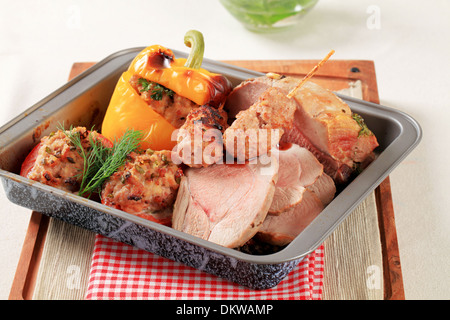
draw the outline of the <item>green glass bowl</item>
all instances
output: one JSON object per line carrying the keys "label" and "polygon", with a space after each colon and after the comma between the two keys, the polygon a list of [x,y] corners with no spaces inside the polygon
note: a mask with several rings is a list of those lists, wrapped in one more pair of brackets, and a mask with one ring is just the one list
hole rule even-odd
{"label": "green glass bowl", "polygon": [[249,30],[258,32],[273,31],[287,28],[296,24],[308,12],[315,6],[318,0],[220,0],[221,4],[229,11],[231,15],[244,25]]}

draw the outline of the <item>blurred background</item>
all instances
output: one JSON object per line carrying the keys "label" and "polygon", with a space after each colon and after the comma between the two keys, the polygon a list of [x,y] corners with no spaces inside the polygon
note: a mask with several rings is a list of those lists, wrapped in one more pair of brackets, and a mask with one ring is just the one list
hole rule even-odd
{"label": "blurred background", "polygon": [[[450,276],[447,271],[450,264],[450,202],[447,194],[450,189],[450,152],[447,147],[450,136],[447,129],[450,118],[450,40],[450,2],[445,0],[425,1],[352,0],[342,1],[320,0],[293,27],[254,32],[245,27],[217,0],[148,0],[110,1],[64,0],[14,1],[0,0],[0,126],[66,83],[73,62],[98,61],[115,52],[123,49],[158,44],[177,50],[187,51],[183,41],[184,33],[191,28],[203,32],[205,40],[205,58],[218,60],[321,59],[332,49],[336,51],[332,59],[349,59],[374,60],[381,104],[406,112],[421,124],[424,134],[421,144],[390,175],[406,299],[450,299]],[[31,211],[10,203],[0,189],[0,298],[7,299],[19,258]],[[264,19],[262,24],[273,23]]]}

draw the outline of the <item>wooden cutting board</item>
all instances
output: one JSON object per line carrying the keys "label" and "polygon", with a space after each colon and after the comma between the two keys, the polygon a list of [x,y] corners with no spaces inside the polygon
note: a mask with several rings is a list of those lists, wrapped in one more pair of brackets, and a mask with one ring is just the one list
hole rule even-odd
{"label": "wooden cutting board", "polygon": [[[374,193],[376,206],[380,244],[381,246],[383,270],[383,295],[385,300],[404,300],[404,291],[392,200],[389,177],[380,184]],[[9,299],[13,300],[32,299],[49,224],[49,218],[37,212],[32,213],[22,251],[10,293]],[[349,83],[357,82],[361,87],[362,99],[379,104],[378,92],[374,65],[373,61],[351,60],[333,60],[327,62],[314,77],[315,82],[329,89],[336,91],[349,88]],[[263,72],[274,72],[299,77],[304,76],[317,64],[318,60],[269,60],[255,61],[224,61],[238,66]],[[89,68],[95,63],[75,63],[70,73],[69,80]]]}

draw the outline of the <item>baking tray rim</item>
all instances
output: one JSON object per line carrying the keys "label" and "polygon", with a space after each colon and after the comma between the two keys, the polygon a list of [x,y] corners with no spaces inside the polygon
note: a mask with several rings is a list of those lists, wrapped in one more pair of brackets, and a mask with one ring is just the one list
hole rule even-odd
{"label": "baking tray rim", "polygon": [[[391,161],[389,166],[385,166],[383,173],[370,183],[370,187],[364,189],[351,204],[346,206],[345,211],[337,214],[338,218],[326,223],[327,228],[319,237],[315,231],[318,224],[324,223],[319,218],[330,213],[333,209],[333,203],[342,198],[349,187],[368,175],[378,159],[371,164],[334,199],[308,227],[287,246],[279,252],[265,255],[253,255],[241,252],[234,249],[224,247],[214,243],[176,230],[119,210],[105,206],[95,201],[83,198],[43,184],[35,182],[14,173],[0,169],[0,177],[14,180],[22,184],[27,184],[43,191],[51,193],[57,196],[67,198],[77,203],[151,229],[174,237],[217,253],[249,263],[260,264],[279,264],[301,259],[318,248],[329,235],[353,210],[359,204],[372,192],[419,143],[422,137],[422,130],[418,122],[406,113],[389,107],[340,94],[336,94],[345,101],[365,107],[370,108],[386,113],[389,120],[394,121],[400,128],[400,133],[388,147],[394,150],[395,158]],[[124,55],[141,51],[145,47],[136,47],[118,51],[106,57],[59,88],[20,114],[3,125],[0,129],[0,134],[14,125],[33,111],[41,107],[67,89],[85,78],[116,58]],[[204,58],[204,64],[229,70],[248,75],[248,77],[263,75],[263,73]],[[404,139],[408,142],[401,152],[395,152],[396,146],[405,143]],[[186,53],[173,50],[176,57],[187,57]],[[407,136],[412,136],[408,140]]]}

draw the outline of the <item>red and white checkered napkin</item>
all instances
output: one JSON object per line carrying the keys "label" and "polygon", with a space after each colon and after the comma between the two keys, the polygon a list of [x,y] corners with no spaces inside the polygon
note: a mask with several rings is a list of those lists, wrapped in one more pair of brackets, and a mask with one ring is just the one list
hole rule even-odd
{"label": "red and white checkered napkin", "polygon": [[302,260],[293,271],[276,286],[266,290],[254,290],[232,283],[228,281],[134,247],[97,235],[95,242],[93,256],[86,295],[86,299],[97,300],[113,300],[158,299],[173,300],[177,299],[190,300],[216,300],[238,299],[271,300],[320,300],[322,295],[323,274],[324,266],[324,250],[323,245]]}

